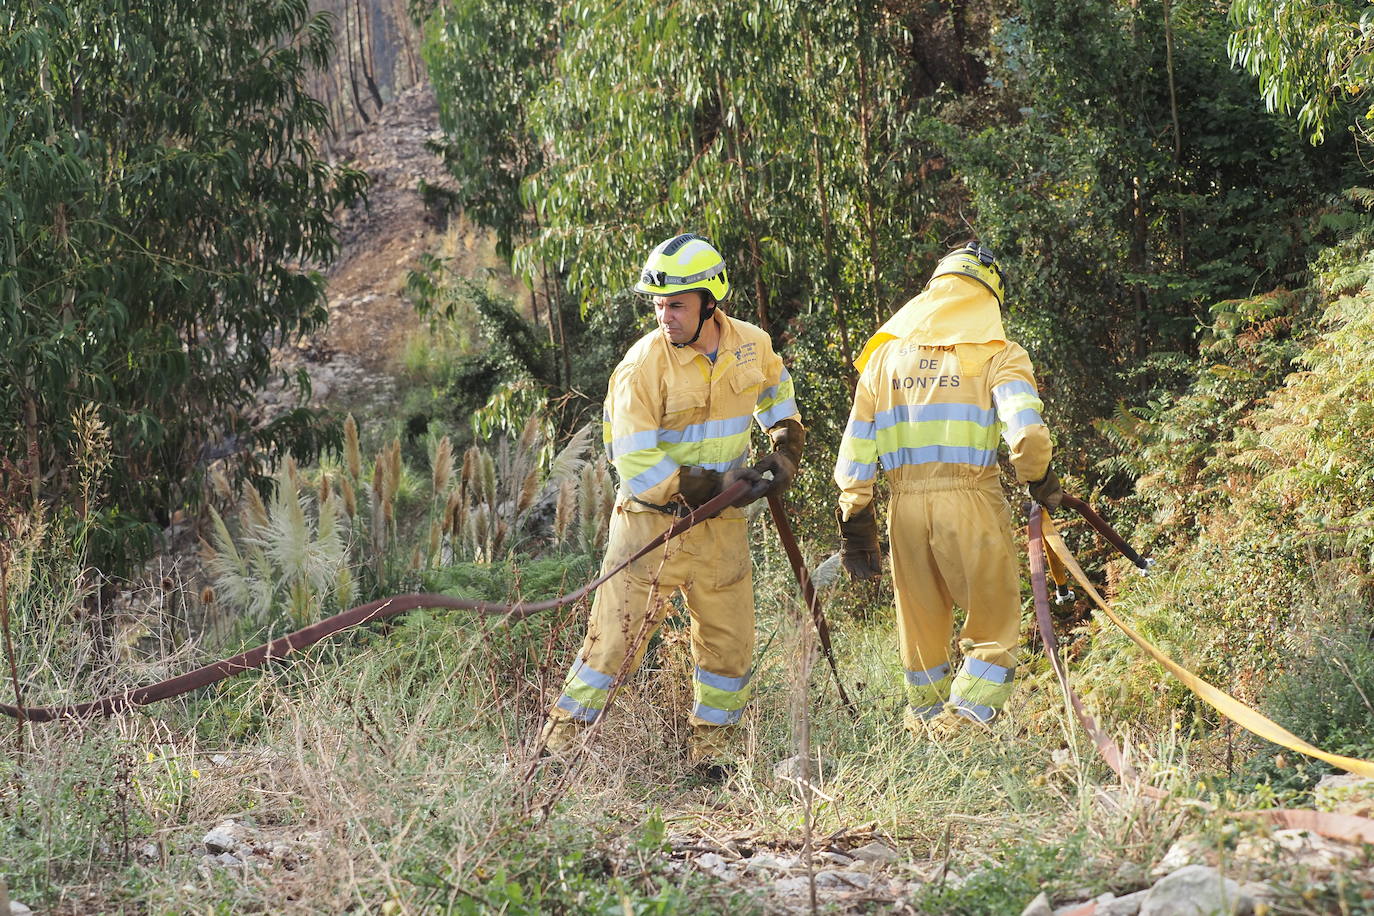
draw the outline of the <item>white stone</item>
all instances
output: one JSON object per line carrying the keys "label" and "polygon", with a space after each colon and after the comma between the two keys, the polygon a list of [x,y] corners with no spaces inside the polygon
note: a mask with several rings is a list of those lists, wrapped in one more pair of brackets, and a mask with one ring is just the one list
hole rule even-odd
{"label": "white stone", "polygon": [[785,872],[797,867],[799,863],[795,858],[784,858],[765,853],[758,853],[745,862],[746,871],[774,871]]}
{"label": "white stone", "polygon": [[16,901],[11,900],[9,904],[9,912],[10,916],[32,916],[32,910],[26,905]]}
{"label": "white stone", "polygon": [[870,876],[862,872],[835,870],[826,870],[815,873],[815,879],[817,887],[832,888],[854,888],[863,889],[868,887],[872,880]]}
{"label": "white stone", "polygon": [[737,877],[736,870],[721,856],[715,853],[704,853],[694,860],[699,869],[719,879],[729,881],[733,880]]}
{"label": "white stone", "polygon": [[842,867],[846,867],[852,865],[855,860],[849,856],[834,852],[824,851],[817,854],[818,858],[831,865]]}
{"label": "white stone", "polygon": [[234,835],[235,822],[227,821],[218,825],[205,835],[202,841],[203,844],[210,853],[215,854],[230,852],[239,844],[239,839]]}
{"label": "white stone", "polygon": [[1177,840],[1151,872],[1155,877],[1168,875],[1188,865],[1205,864],[1207,860],[1206,849],[1200,839],[1195,835],[1190,835]]}
{"label": "white stone", "polygon": [[791,896],[809,893],[810,883],[806,876],[798,876],[780,879],[774,883],[774,891],[781,896]]}
{"label": "white stone", "polygon": [[901,857],[899,853],[881,842],[875,841],[861,847],[849,850],[849,854],[856,860],[861,861],[882,864],[898,861]]}
{"label": "white stone", "polygon": [[1042,891],[1023,909],[1021,916],[1052,916],[1053,911],[1051,907],[1049,899],[1046,893]]}
{"label": "white stone", "polygon": [[1221,875],[1215,868],[1201,865],[1189,865],[1175,871],[1162,879],[1150,889],[1139,911],[1139,916],[1237,916],[1242,910],[1242,895],[1238,883]]}

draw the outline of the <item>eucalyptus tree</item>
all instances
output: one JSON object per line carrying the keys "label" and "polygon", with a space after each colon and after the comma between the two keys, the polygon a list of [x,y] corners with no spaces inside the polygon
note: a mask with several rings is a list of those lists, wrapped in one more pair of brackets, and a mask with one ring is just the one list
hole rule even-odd
{"label": "eucalyptus tree", "polygon": [[993,119],[935,126],[968,188],[984,234],[1003,254],[1013,291],[1010,304],[1019,339],[1032,349],[1058,419],[1077,430],[1110,413],[1119,398],[1138,403],[1187,379],[1201,318],[1212,303],[1288,283],[1314,252],[1324,213],[1351,172],[1351,145],[1314,151],[1283,120],[1264,114],[1251,79],[1229,65],[1223,9],[1211,0],[1087,0],[1069,5],[1046,0],[1020,0],[1016,16],[1005,19],[994,34],[989,106]]}
{"label": "eucalyptus tree", "polygon": [[111,437],[117,471],[103,482],[109,493],[100,514],[85,520],[98,536],[96,559],[136,553],[136,535],[196,495],[196,473],[216,454],[227,455],[239,477],[258,475],[259,462],[287,451],[307,458],[327,431],[313,414],[299,409],[266,423],[253,419],[254,392],[272,378],[271,348],[325,321],[321,278],[309,266],[327,262],[337,250],[335,209],[356,200],[365,185],[362,174],[321,162],[311,139],[327,128],[324,108],[301,88],[307,72],[326,63],[332,51],[329,22],[310,15],[306,0],[70,0],[58,2],[7,4],[0,16],[0,448],[15,459],[35,502],[59,503],[72,492],[80,471],[73,417],[93,405]]}
{"label": "eucalyptus tree", "polygon": [[[1262,98],[1270,111],[1296,116],[1301,127],[1314,143],[1320,143],[1334,121],[1345,120],[1365,139],[1369,139],[1368,116],[1374,109],[1370,88],[1374,78],[1374,16],[1364,0],[1233,0],[1229,17],[1235,29],[1228,46],[1235,62],[1257,77]],[[1349,113],[1364,110],[1365,118],[1352,118]]]}

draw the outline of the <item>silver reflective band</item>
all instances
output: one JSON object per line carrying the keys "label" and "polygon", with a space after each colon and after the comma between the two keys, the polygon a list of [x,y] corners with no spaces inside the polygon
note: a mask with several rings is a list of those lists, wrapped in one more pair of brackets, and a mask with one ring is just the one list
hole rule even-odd
{"label": "silver reflective band", "polygon": [[716,276],[724,270],[725,266],[723,261],[713,267],[691,275],[683,276],[668,275],[662,271],[644,270],[640,280],[647,285],[660,286],[695,283]]}

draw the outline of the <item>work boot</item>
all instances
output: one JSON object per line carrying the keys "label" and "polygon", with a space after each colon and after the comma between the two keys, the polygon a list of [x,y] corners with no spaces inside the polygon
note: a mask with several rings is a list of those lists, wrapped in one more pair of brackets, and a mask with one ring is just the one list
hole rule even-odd
{"label": "work boot", "polygon": [[540,735],[541,757],[550,757],[565,761],[570,759],[581,745],[585,733],[589,725],[569,718],[551,717],[546,720]]}
{"label": "work boot", "polygon": [[903,717],[903,726],[913,737],[919,740],[930,740],[937,737],[932,731],[932,723],[943,714],[943,708],[937,705],[917,709],[907,704],[904,708]]}
{"label": "work boot", "polygon": [[720,782],[732,775],[738,765],[735,727],[693,724],[688,740],[688,758],[694,772],[708,781]]}

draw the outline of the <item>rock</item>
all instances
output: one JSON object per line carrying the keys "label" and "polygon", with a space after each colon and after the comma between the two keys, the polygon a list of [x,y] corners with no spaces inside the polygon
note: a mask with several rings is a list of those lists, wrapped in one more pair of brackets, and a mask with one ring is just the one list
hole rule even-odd
{"label": "rock", "polygon": [[151,861],[159,859],[161,854],[158,845],[150,842],[139,848],[138,855],[142,859]]}
{"label": "rock", "polygon": [[1145,889],[1131,894],[1117,897],[1099,906],[1095,916],[1137,916],[1149,891]]}
{"label": "rock", "polygon": [[1362,817],[1374,817],[1374,779],[1353,774],[1332,774],[1322,778],[1314,789],[1315,806],[1318,810]]}
{"label": "rock", "polygon": [[1046,893],[1042,891],[1023,909],[1021,916],[1052,916],[1053,911]]}
{"label": "rock", "polygon": [[770,871],[787,872],[800,865],[796,858],[783,858],[766,853],[759,853],[745,861],[744,866],[746,871]]}
{"label": "rock", "polygon": [[901,857],[900,854],[885,844],[874,840],[864,846],[849,850],[849,854],[855,860],[877,864],[886,864],[898,861]]}
{"label": "rock", "polygon": [[1242,911],[1242,895],[1238,883],[1223,876],[1213,867],[1201,865],[1188,865],[1177,870],[1162,879],[1149,890],[1139,912],[1139,916],[1238,916]]}
{"label": "rock", "polygon": [[773,884],[774,890],[779,896],[793,896],[803,894],[809,894],[810,882],[806,876],[798,876],[780,879]]}
{"label": "rock", "polygon": [[815,879],[817,887],[846,889],[851,888],[866,889],[872,881],[871,876],[861,872],[837,870],[826,870],[815,873]]}
{"label": "rock", "polygon": [[235,834],[236,823],[231,820],[218,825],[205,835],[202,842],[211,855],[232,852],[239,843],[239,839]]}
{"label": "rock", "polygon": [[1151,872],[1155,877],[1168,875],[1188,865],[1204,864],[1208,862],[1208,849],[1197,835],[1190,835],[1179,839],[1169,849]]}
{"label": "rock", "polygon": [[1281,865],[1287,869],[1298,865],[1317,872],[1343,871],[1358,854],[1356,847],[1332,841],[1310,831],[1295,829],[1282,829],[1267,835],[1243,837],[1237,844],[1233,857],[1238,861],[1251,862],[1264,865]]}
{"label": "rock", "polygon": [[698,868],[716,878],[727,881],[733,881],[737,876],[736,870],[720,855],[708,852],[696,857],[694,861]]}
{"label": "rock", "polygon": [[242,867],[244,863],[236,856],[229,852],[223,852],[213,858],[215,864],[225,868],[235,868]]}
{"label": "rock", "polygon": [[32,916],[32,910],[26,905],[16,901],[11,900],[9,903],[9,912],[10,916]]}
{"label": "rock", "polygon": [[831,865],[843,868],[852,865],[855,860],[849,856],[834,852],[825,851],[818,853],[818,858]]}

